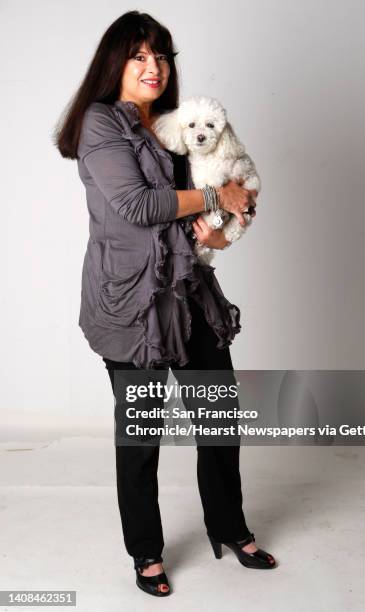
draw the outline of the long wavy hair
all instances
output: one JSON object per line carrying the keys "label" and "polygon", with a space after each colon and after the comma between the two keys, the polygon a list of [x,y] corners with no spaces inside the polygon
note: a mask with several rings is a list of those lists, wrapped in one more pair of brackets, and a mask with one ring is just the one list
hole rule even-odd
{"label": "long wavy hair", "polygon": [[136,54],[142,42],[146,43],[153,52],[167,55],[170,68],[170,73],[167,86],[162,95],[152,103],[152,113],[176,109],[178,105],[179,92],[177,71],[175,63],[176,53],[170,31],[148,14],[137,11],[131,11],[124,14],[111,24],[102,37],[81,84],[62,114],[54,130],[53,139],[55,145],[63,157],[71,159],[77,159],[77,152],[83,118],[86,111],[90,104],[96,101],[109,104],[114,102],[119,98],[121,78],[127,61]]}

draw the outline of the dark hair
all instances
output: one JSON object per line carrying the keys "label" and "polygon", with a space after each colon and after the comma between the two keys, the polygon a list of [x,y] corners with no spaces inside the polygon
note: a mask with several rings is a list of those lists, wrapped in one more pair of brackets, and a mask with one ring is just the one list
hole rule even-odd
{"label": "dark hair", "polygon": [[94,102],[113,103],[119,98],[121,77],[126,63],[139,49],[141,42],[146,42],[153,52],[167,55],[170,68],[170,73],[167,86],[162,95],[152,103],[152,112],[177,109],[179,96],[177,72],[174,59],[176,55],[171,35],[167,28],[158,22],[148,14],[131,11],[124,14],[111,24],[102,37],[84,78],[79,88],[64,111],[54,131],[54,143],[64,158],[77,159],[77,152],[83,118],[86,111],[90,104]]}

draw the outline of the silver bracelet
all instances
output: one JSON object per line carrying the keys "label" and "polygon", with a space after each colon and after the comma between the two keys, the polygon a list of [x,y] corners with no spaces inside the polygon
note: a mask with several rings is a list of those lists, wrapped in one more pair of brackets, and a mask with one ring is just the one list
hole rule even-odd
{"label": "silver bracelet", "polygon": [[204,198],[204,204],[205,212],[216,211],[220,206],[220,202],[219,195],[214,187],[208,186],[210,185],[206,185],[202,189],[203,194]]}

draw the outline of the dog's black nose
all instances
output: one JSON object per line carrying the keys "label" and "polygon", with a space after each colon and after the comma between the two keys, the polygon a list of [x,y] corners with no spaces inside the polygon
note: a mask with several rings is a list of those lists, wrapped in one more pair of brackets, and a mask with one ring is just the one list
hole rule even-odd
{"label": "dog's black nose", "polygon": [[199,134],[197,137],[197,139],[199,142],[203,142],[206,138],[203,134]]}

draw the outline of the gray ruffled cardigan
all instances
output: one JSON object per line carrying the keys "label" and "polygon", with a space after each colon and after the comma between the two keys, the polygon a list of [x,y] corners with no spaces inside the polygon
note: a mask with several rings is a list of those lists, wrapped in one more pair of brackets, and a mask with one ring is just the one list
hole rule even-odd
{"label": "gray ruffled cardigan", "polygon": [[[229,346],[240,329],[240,309],[226,299],[215,276],[214,267],[200,262],[194,253],[190,229],[192,216],[176,219],[178,203],[174,182],[173,163],[170,155],[141,123],[138,108],[133,102],[118,101],[112,104],[92,103],[85,114],[78,150],[78,171],[86,190],[90,233],[83,265],[79,324],[91,348],[100,355],[115,361],[132,362],[139,368],[150,369],[157,365],[177,363],[182,366],[190,360],[185,347],[191,331],[191,316],[187,295],[191,296],[203,309],[207,321],[217,335],[217,348]],[[194,188],[188,163],[187,188]]]}

